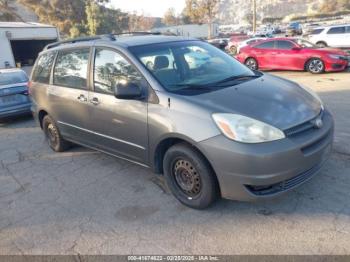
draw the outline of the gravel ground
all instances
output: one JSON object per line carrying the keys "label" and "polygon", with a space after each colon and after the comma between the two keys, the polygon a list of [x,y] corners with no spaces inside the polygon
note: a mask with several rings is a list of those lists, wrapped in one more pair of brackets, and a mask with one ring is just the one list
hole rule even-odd
{"label": "gravel ground", "polygon": [[276,200],[256,203],[245,203],[223,200],[210,209],[203,211],[195,211],[182,206],[168,193],[161,180],[149,170],[82,147],[77,147],[68,152],[59,154],[51,152],[44,140],[42,133],[31,118],[27,117],[0,123],[0,254],[197,254],[350,254],[350,121],[349,117],[350,85],[349,73],[329,74],[318,76],[297,72],[272,72],[279,75],[307,85],[317,91],[334,114],[337,126],[334,153],[319,175],[301,187]]}

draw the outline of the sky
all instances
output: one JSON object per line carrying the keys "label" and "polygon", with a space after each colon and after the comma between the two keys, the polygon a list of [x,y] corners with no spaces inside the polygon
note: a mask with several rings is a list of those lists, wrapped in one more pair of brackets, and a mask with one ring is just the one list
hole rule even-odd
{"label": "sky", "polygon": [[112,6],[116,8],[120,8],[121,10],[131,12],[136,11],[139,13],[143,13],[146,15],[162,17],[168,8],[172,7],[176,9],[176,13],[181,13],[185,5],[185,0],[111,0]]}

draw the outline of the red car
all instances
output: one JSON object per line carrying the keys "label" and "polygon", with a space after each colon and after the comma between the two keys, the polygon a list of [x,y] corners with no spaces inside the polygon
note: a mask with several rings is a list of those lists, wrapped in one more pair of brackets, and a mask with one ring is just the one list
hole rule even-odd
{"label": "red car", "polygon": [[320,48],[303,39],[281,38],[275,38],[267,40],[261,41],[255,44],[248,46],[242,48],[236,58],[242,63],[246,64],[250,68],[255,70],[259,69],[264,70],[306,70],[315,74],[326,72],[342,71],[346,69],[350,60],[350,56],[344,51],[338,49]]}

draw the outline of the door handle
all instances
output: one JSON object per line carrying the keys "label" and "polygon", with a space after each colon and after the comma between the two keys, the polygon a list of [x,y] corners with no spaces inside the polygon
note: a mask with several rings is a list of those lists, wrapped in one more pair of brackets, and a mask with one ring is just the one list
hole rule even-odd
{"label": "door handle", "polygon": [[97,105],[100,104],[99,99],[96,97],[92,98],[90,101],[93,105]]}
{"label": "door handle", "polygon": [[78,100],[82,102],[87,102],[87,98],[82,94],[79,94],[81,95],[77,97]]}

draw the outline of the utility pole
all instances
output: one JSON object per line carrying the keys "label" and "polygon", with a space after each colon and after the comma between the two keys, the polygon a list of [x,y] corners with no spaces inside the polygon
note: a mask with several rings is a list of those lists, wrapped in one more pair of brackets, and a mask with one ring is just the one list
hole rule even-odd
{"label": "utility pole", "polygon": [[256,0],[252,0],[253,2],[253,33],[257,33],[256,32],[257,23],[256,25],[257,18],[257,11]]}

